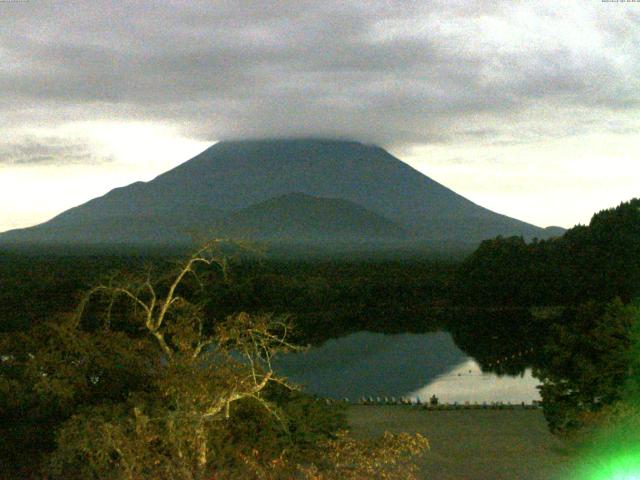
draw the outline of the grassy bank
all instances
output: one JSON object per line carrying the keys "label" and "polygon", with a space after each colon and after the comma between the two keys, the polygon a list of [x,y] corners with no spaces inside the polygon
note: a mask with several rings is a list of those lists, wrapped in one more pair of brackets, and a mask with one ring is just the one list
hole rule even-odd
{"label": "grassy bank", "polygon": [[423,473],[425,479],[434,480],[546,480],[567,478],[569,458],[563,443],[549,433],[540,410],[477,410],[429,411],[407,406],[369,406],[353,405],[348,408],[348,417],[356,436],[369,437],[377,435],[385,431],[397,432],[421,433],[429,439],[431,449],[424,458]]}

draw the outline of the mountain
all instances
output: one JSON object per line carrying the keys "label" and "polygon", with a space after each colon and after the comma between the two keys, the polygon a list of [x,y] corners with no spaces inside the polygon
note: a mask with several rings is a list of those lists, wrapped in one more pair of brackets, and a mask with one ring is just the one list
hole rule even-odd
{"label": "mountain", "polygon": [[334,235],[375,241],[394,239],[405,242],[473,244],[496,235],[546,238],[556,233],[488,210],[468,200],[412,168],[379,147],[348,141],[312,139],[221,141],[192,159],[148,182],[136,182],[64,212],[43,224],[0,234],[1,243],[171,244],[188,242],[192,233],[202,234],[211,231],[238,233],[254,231],[259,238],[279,239],[279,234],[305,241],[312,239],[321,241]]}
{"label": "mountain", "polygon": [[233,213],[215,224],[212,231],[222,236],[254,238],[260,240],[295,242],[352,242],[363,243],[371,239],[393,241],[407,239],[407,231],[383,217],[347,200],[330,198],[316,197],[298,192],[294,192],[264,201]]}
{"label": "mountain", "polygon": [[549,226],[544,229],[545,234],[541,237],[537,237],[540,238],[548,238],[559,237],[563,235],[566,231],[566,229],[562,227],[556,226]]}

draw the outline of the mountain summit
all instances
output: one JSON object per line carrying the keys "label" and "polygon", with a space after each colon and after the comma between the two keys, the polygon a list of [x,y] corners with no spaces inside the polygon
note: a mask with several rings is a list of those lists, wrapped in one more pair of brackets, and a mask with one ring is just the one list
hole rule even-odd
{"label": "mountain summit", "polygon": [[30,228],[14,230],[0,234],[1,243],[171,244],[188,242],[191,233],[248,236],[258,239],[314,241],[379,241],[472,244],[496,235],[546,238],[550,233],[538,227],[488,210],[468,200],[412,168],[379,147],[349,141],[296,139],[279,140],[224,141],[214,145],[192,159],[146,183],[136,182],[64,212],[47,222]]}

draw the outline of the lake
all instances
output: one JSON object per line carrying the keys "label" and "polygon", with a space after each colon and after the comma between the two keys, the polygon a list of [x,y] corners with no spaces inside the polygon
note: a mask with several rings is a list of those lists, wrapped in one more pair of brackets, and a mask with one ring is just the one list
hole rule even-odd
{"label": "lake", "polygon": [[309,393],[334,399],[349,398],[352,402],[364,397],[407,397],[425,402],[434,394],[443,402],[492,402],[497,401],[517,403],[541,399],[536,387],[539,383],[528,368],[521,376],[499,376],[493,373],[483,372],[475,361],[458,348],[448,332],[389,334],[359,332],[341,338],[329,340],[322,345],[305,351],[283,355],[274,362],[276,372],[287,377],[292,382],[301,386]]}

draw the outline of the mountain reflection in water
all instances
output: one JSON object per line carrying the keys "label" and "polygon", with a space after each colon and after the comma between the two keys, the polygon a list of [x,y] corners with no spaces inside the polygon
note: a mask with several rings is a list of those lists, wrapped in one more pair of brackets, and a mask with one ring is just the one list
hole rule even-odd
{"label": "mountain reflection in water", "polygon": [[520,377],[497,376],[491,373],[482,373],[477,363],[456,346],[450,334],[446,332],[435,332],[419,334],[396,334],[392,335],[366,332],[359,332],[337,339],[330,340],[322,345],[300,353],[293,353],[281,356],[275,363],[276,371],[294,383],[302,385],[307,392],[325,397],[340,399],[346,397],[353,401],[366,397],[409,397],[414,400],[418,397],[424,402],[434,393],[444,402],[481,402],[485,401],[526,402],[540,398],[535,386],[539,383],[528,370]]}

